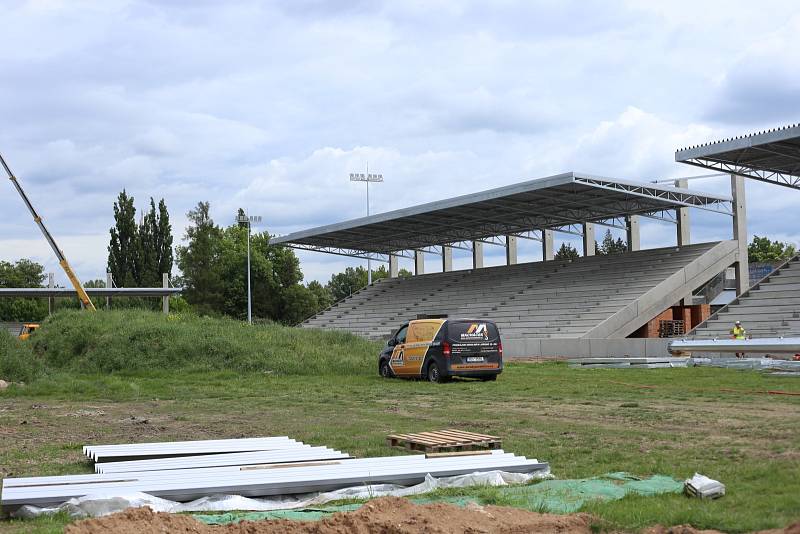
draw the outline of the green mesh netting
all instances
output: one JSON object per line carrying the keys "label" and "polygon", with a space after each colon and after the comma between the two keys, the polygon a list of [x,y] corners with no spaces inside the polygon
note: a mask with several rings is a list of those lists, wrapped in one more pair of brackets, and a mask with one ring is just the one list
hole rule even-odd
{"label": "green mesh netting", "polygon": [[[529,485],[498,488],[501,501],[507,505],[534,511],[554,513],[572,513],[577,511],[588,501],[599,500],[604,501],[621,499],[628,494],[637,494],[647,496],[671,493],[683,493],[683,482],[668,476],[655,475],[645,480],[623,472],[615,472],[591,478],[566,480],[548,480]],[[266,512],[232,512],[221,514],[193,514],[193,517],[204,523],[212,525],[221,525],[248,520],[252,521],[278,519],[286,519],[308,521],[317,520],[337,512],[357,510],[362,504],[348,504],[301,510],[281,510]],[[465,507],[469,503],[485,504],[479,499],[467,496],[448,496],[446,497],[416,497],[411,499],[414,503],[425,504],[435,502],[445,502]]]}

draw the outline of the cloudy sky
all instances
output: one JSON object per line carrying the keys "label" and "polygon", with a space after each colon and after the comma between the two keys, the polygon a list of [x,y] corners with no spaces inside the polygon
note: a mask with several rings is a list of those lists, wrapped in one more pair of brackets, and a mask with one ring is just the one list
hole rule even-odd
{"label": "cloudy sky", "polygon": [[[167,200],[178,241],[183,234],[186,212],[201,200],[210,201],[215,222],[230,225],[238,206],[262,216],[270,233],[280,234],[364,215],[364,185],[349,183],[347,173],[369,166],[387,179],[372,188],[373,213],[402,207],[433,200],[572,170],[626,179],[647,180],[703,173],[673,161],[676,148],[800,121],[800,5],[791,0],[751,2],[726,1],[614,2],[409,0],[389,2],[346,0],[288,0],[284,2],[196,1],[2,1],[0,64],[0,147],[82,279],[104,278],[113,199],[125,187],[142,208],[150,196]],[[748,181],[749,232],[800,243],[800,192]],[[34,258],[64,281],[54,258],[8,181],[0,195],[0,259]],[[323,279],[358,260],[301,252],[306,280]],[[731,237],[726,217],[695,213],[692,231],[696,241]],[[674,243],[673,229],[657,222],[643,225],[643,247]],[[729,193],[728,179],[692,180],[691,188]],[[500,263],[502,250],[488,246],[488,264]],[[535,244],[523,245],[523,260],[539,255]]]}

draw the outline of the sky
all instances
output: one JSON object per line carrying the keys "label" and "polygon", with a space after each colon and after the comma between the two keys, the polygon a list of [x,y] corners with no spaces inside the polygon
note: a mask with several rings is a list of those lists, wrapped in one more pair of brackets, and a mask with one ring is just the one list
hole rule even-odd
{"label": "sky", "polygon": [[[613,2],[534,0],[481,2],[440,0],[415,1],[299,0],[280,2],[149,1],[3,0],[0,21],[0,148],[81,279],[104,278],[113,202],[124,187],[142,210],[152,197],[166,199],[177,244],[183,238],[187,212],[200,201],[209,201],[215,223],[232,225],[238,207],[263,217],[262,229],[278,235],[365,215],[365,184],[349,183],[349,172],[380,171],[386,181],[371,187],[371,211],[375,213],[569,171],[644,181],[702,174],[703,170],[673,162],[677,148],[800,122],[800,4],[793,1],[730,1]],[[0,260],[34,259],[65,284],[65,277],[10,183],[0,185]],[[748,232],[800,244],[800,191],[748,180]],[[364,263],[357,259],[299,251],[305,280],[327,281],[333,273]],[[692,240],[730,239],[730,217],[692,210]],[[650,220],[642,225],[643,248],[674,244],[674,227]],[[729,194],[729,178],[691,180],[690,188]],[[530,261],[542,254],[536,243],[521,243],[520,260]],[[487,266],[502,263],[503,249],[487,245]],[[426,258],[426,272],[441,270],[437,257]],[[467,254],[456,252],[455,267],[468,267]],[[574,236],[556,234],[556,242],[578,243]]]}

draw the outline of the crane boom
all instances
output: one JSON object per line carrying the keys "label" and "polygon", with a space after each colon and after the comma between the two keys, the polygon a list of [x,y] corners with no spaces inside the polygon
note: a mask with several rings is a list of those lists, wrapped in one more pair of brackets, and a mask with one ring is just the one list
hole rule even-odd
{"label": "crane boom", "polygon": [[67,260],[64,254],[58,247],[54,239],[44,224],[41,217],[34,208],[21,186],[18,180],[9,167],[2,155],[0,153],[0,162],[23,201],[29,210],[34,220],[57,257],[62,268],[75,289],[79,299],[87,310],[95,311],[95,307]]}

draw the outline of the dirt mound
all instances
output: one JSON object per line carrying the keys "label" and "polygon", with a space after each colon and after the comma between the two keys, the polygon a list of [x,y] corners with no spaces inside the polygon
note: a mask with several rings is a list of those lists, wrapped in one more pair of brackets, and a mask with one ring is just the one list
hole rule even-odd
{"label": "dirt mound", "polygon": [[119,513],[100,518],[80,521],[70,525],[64,530],[68,534],[90,534],[112,532],[120,534],[180,533],[187,534],[268,534],[275,533],[298,534],[387,534],[425,533],[432,534],[466,533],[470,534],[489,533],[521,534],[526,533],[591,533],[592,516],[584,514],[562,515],[541,514],[513,508],[493,506],[469,506],[464,508],[442,503],[416,505],[405,499],[386,496],[372,501],[353,512],[338,513],[317,522],[298,522],[285,520],[248,522],[222,526],[208,526],[188,516],[154,512],[148,508],[129,509]]}

